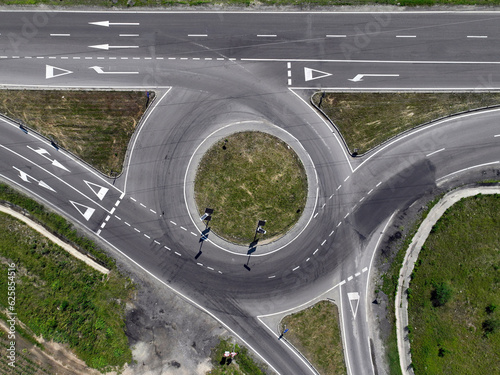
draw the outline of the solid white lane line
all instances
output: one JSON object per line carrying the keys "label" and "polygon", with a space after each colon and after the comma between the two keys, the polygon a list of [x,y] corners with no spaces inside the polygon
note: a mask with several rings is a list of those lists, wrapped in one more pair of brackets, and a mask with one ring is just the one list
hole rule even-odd
{"label": "solid white lane line", "polygon": [[50,34],[50,36],[55,37],[66,37],[71,35],[69,34]]}
{"label": "solid white lane line", "polygon": [[120,37],[137,37],[140,35],[138,34],[119,34]]}
{"label": "solid white lane line", "polygon": [[469,38],[479,38],[483,39],[488,38],[488,36],[472,35],[466,37]]}
{"label": "solid white lane line", "polygon": [[491,162],[477,165],[462,169],[451,173],[442,177],[436,179],[436,181],[439,181],[446,178],[459,173],[475,168],[477,168],[481,167],[500,163],[500,161],[493,161],[495,162]]}
{"label": "solid white lane line", "polygon": [[440,149],[436,151],[430,153],[425,156],[428,157],[437,153],[445,150],[445,148],[441,148],[443,149]]}
{"label": "solid white lane line", "polygon": [[188,37],[206,37],[209,35],[205,34],[188,34]]}
{"label": "solid white lane line", "polygon": [[347,37],[347,35],[326,35],[327,38],[343,38]]}
{"label": "solid white lane line", "polygon": [[277,35],[275,34],[258,34],[257,37],[277,37]]}
{"label": "solid white lane line", "polygon": [[416,38],[416,35],[397,35],[396,38]]}

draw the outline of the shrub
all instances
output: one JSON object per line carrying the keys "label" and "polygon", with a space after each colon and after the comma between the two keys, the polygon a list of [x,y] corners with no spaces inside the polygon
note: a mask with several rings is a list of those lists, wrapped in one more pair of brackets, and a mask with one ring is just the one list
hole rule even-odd
{"label": "shrub", "polygon": [[434,307],[437,307],[445,305],[450,299],[452,295],[452,291],[450,286],[446,283],[442,282],[436,285],[435,285],[434,289],[431,294],[431,299],[433,303]]}

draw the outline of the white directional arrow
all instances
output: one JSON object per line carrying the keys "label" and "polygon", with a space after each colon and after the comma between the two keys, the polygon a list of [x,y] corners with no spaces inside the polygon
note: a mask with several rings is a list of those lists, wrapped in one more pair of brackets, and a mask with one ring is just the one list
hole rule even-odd
{"label": "white directional arrow", "polygon": [[139,72],[107,72],[103,71],[102,67],[97,66],[94,66],[89,68],[89,69],[93,69],[99,74],[139,74]]}
{"label": "white directional arrow", "polygon": [[[305,81],[309,81],[326,77],[330,76],[333,74],[325,72],[309,68],[305,67],[304,68]],[[316,76],[314,76],[314,73],[316,73]]]}
{"label": "white directional arrow", "polygon": [[54,78],[73,73],[73,71],[68,70],[60,68],[54,66],[46,65],[46,79]]}
{"label": "white directional arrow", "polygon": [[95,211],[95,209],[76,202],[70,200],[70,202],[81,215],[88,221],[91,217]]}
{"label": "white directional arrow", "polygon": [[89,24],[94,25],[107,27],[112,26],[137,26],[141,24],[139,23],[112,23],[108,21],[99,21],[97,22],[89,22]]}
{"label": "white directional arrow", "polygon": [[61,169],[63,169],[67,171],[68,172],[70,172],[70,170],[68,169],[63,165],[55,159],[53,160],[51,159],[47,156],[45,155],[49,155],[50,157],[50,153],[46,150],[42,148],[40,148],[36,150],[28,145],[27,147],[39,154],[46,159],[52,162],[52,165]]}
{"label": "white directional arrow", "polygon": [[102,44],[100,45],[96,45],[88,46],[89,48],[93,48],[105,50],[114,49],[126,49],[135,48],[139,48],[139,46],[111,46],[108,44]]}
{"label": "white directional arrow", "polygon": [[31,176],[17,168],[13,166],[14,169],[18,171],[20,175],[18,176],[24,181],[30,183],[32,182],[28,180],[31,179],[39,183],[38,184],[38,185],[46,189],[56,192],[53,188],[52,188],[46,183],[40,180],[40,181]]}
{"label": "white directional arrow", "polygon": [[91,182],[84,180],[84,181],[87,185],[101,201],[102,201],[104,197],[109,190],[109,189],[106,188]]}
{"label": "white directional arrow", "polygon": [[356,316],[357,310],[358,309],[360,296],[358,292],[354,292],[350,293],[347,293],[351,309],[352,313],[353,311],[354,318],[355,320]]}
{"label": "white directional arrow", "polygon": [[358,74],[352,79],[348,79],[353,82],[358,82],[363,80],[363,77],[399,77],[399,74]]}

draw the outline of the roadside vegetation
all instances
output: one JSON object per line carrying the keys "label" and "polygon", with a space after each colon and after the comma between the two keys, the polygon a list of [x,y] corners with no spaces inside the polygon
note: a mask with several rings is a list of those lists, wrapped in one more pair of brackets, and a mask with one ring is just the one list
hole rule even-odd
{"label": "roadside vegetation", "polygon": [[406,251],[418,229],[434,205],[438,203],[442,196],[440,195],[426,205],[423,209],[413,225],[408,228],[404,227],[400,227],[398,231],[389,238],[389,246],[395,249],[391,254],[390,249],[382,249],[383,261],[388,263],[389,267],[381,276],[380,286],[375,290],[376,300],[383,294],[387,296],[387,319],[391,324],[392,328],[388,336],[385,341],[388,365],[389,364],[390,375],[402,375],[401,370],[397,343],[395,307],[395,300],[398,284],[399,275]]}
{"label": "roadside vegetation", "polygon": [[500,93],[326,93],[318,92],[313,95],[312,100],[332,121],[337,127],[347,143],[351,153],[363,154],[373,148],[392,137],[397,135],[404,131],[441,117],[473,109],[500,104]]}
{"label": "roadside vegetation", "polygon": [[[125,302],[130,297],[133,287],[131,282],[112,270],[108,276],[101,274],[75,258],[23,223],[8,215],[0,213],[1,228],[0,233],[0,290],[8,291],[8,264],[15,264],[15,311],[19,320],[24,323],[32,334],[67,345],[92,368],[103,370],[118,369],[133,359],[124,330]],[[7,293],[0,293],[0,305],[4,308],[8,308]]]}
{"label": "roadside vegetation", "polygon": [[[228,340],[221,338],[217,346],[212,349],[211,354],[212,370],[206,373],[209,375],[265,375],[267,367],[266,365],[256,362],[251,356],[247,348],[239,345]],[[224,352],[234,352],[238,353],[232,360],[231,357],[224,357]]]}
{"label": "roadside vegetation", "polygon": [[36,130],[42,134],[54,140],[56,144],[72,152],[105,174],[115,176],[121,172],[128,144],[136,126],[146,109],[147,99],[145,92],[119,91],[94,91],[0,90],[0,112]]}
{"label": "roadside vegetation", "polygon": [[413,273],[408,293],[409,299],[409,327],[412,357],[415,374],[483,374],[495,372],[500,362],[500,239],[500,195],[478,195],[470,198],[464,198],[449,209],[445,213],[434,226],[421,251]]}
{"label": "roadside vegetation", "polygon": [[445,0],[394,0],[309,0],[305,1],[297,0],[220,0],[216,1],[212,0],[66,0],[63,2],[60,0],[1,0],[0,4],[7,5],[29,5],[44,4],[58,6],[72,6],[79,5],[128,8],[129,7],[164,7],[187,6],[213,6],[223,4],[231,6],[243,6],[245,7],[253,5],[276,6],[283,6],[288,5],[312,8],[316,6],[335,6],[358,5],[382,5],[405,6],[411,7],[416,6],[449,5],[480,5],[491,6],[500,4],[500,0],[453,0],[449,1]]}
{"label": "roadside vegetation", "polygon": [[[18,319],[25,325],[24,329],[20,326],[16,326],[17,333],[33,344],[43,348],[34,338],[35,335],[67,345],[90,367],[101,370],[119,369],[126,363],[132,360],[131,352],[125,332],[125,302],[131,297],[134,287],[130,280],[120,275],[116,268],[114,260],[102,252],[93,242],[82,236],[63,218],[47,210],[41,205],[4,184],[0,184],[0,200],[12,203],[15,209],[26,213],[53,233],[69,242],[112,271],[107,276],[100,273],[74,257],[25,224],[6,214],[0,214],[0,290],[7,291],[8,280],[7,265],[12,263],[16,264],[16,300],[15,307]],[[3,310],[9,306],[7,302],[7,293],[0,293],[0,308]],[[5,321],[6,315],[0,313],[0,319]]]}
{"label": "roadside vegetation", "polygon": [[301,161],[294,151],[283,141],[266,133],[258,132],[240,132],[232,135],[218,142],[208,150],[200,162],[195,181],[195,199],[201,216],[207,207],[215,210],[209,223],[212,231],[232,242],[247,245],[253,242],[258,220],[267,220],[264,228],[268,233],[258,235],[258,239],[265,240],[275,238],[285,233],[297,222],[303,211],[307,197],[307,177]]}
{"label": "roadside vegetation", "polygon": [[336,305],[326,301],[322,301],[307,309],[285,317],[281,323],[281,332],[284,332],[285,328],[290,329],[284,334],[284,338],[288,341],[296,348],[311,362],[321,375],[338,375],[347,374],[342,347],[342,342],[338,309]]}

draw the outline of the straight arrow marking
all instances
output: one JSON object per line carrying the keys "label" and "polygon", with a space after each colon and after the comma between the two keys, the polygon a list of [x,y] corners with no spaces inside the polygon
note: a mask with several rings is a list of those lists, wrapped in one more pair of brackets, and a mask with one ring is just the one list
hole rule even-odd
{"label": "straight arrow marking", "polygon": [[96,45],[88,46],[89,48],[93,48],[106,50],[113,49],[117,49],[124,48],[122,49],[129,48],[127,49],[134,48],[139,48],[139,46],[111,46],[108,44],[102,44],[100,45]]}
{"label": "straight arrow marking", "polygon": [[38,182],[39,186],[40,186],[46,189],[50,190],[54,192],[57,192],[46,183],[41,180]]}
{"label": "straight arrow marking", "polygon": [[102,201],[109,189],[106,188],[94,183],[84,180],[84,181],[87,185],[101,201]]}
{"label": "straight arrow marking", "polygon": [[70,202],[81,215],[88,221],[91,217],[95,211],[95,209],[76,202],[70,200]]}
{"label": "straight arrow marking", "polygon": [[89,24],[94,25],[107,27],[112,26],[137,26],[141,24],[139,23],[112,23],[108,21],[99,21],[97,22],[89,22]]}
{"label": "straight arrow marking", "polygon": [[399,74],[358,74],[352,79],[347,79],[353,82],[358,82],[363,80],[363,77],[399,77]]}

